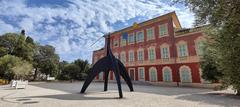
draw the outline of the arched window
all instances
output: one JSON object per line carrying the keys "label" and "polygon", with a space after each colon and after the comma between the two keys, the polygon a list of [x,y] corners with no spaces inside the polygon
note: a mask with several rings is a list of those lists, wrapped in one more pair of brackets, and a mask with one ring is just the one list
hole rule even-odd
{"label": "arched window", "polygon": [[204,47],[206,46],[204,46],[206,42],[206,39],[202,36],[198,37],[195,41],[194,39],[195,45],[195,49],[198,56],[202,56],[204,52]]}
{"label": "arched window", "polygon": [[185,83],[189,83],[193,81],[192,80],[191,69],[187,66],[184,66],[180,67],[180,72],[181,82]]}
{"label": "arched window", "polygon": [[99,80],[103,80],[103,72],[100,72],[99,75]]}
{"label": "arched window", "polygon": [[170,67],[164,67],[162,71],[163,71],[163,81],[166,82],[171,82],[172,80],[172,71]]}
{"label": "arched window", "polygon": [[149,69],[149,71],[150,81],[154,82],[157,81],[157,72],[156,68],[152,67]]}

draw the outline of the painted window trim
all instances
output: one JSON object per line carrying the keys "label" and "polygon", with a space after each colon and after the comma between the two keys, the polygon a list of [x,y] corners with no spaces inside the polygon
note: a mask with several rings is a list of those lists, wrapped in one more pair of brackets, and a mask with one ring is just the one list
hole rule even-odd
{"label": "painted window trim", "polygon": [[135,68],[129,68],[128,71],[130,77],[130,70],[134,70],[134,74],[133,72],[134,77],[133,80],[135,81],[136,80],[135,77],[136,73],[135,75]]}
{"label": "painted window trim", "polygon": [[123,36],[122,38],[123,35],[121,35],[120,40],[120,46],[122,47],[127,45],[128,40],[125,40],[125,44],[123,44],[123,38],[122,40]]}
{"label": "painted window trim", "polygon": [[[159,29],[159,38],[160,38],[164,37],[169,36],[168,25],[168,23],[163,23],[165,24],[161,24],[157,27],[159,27],[158,31]],[[168,32],[164,35],[162,35],[160,34],[161,30],[160,29],[162,25],[165,25],[166,27],[166,32]]]}
{"label": "painted window trim", "polygon": [[[145,49],[141,48],[137,50],[137,61],[144,61],[144,50]],[[142,51],[142,60],[139,60],[139,52]]]}
{"label": "painted window trim", "polygon": [[[164,44],[160,45],[161,59],[170,59],[170,46],[166,43],[162,43]],[[164,48],[167,48],[168,52],[168,58],[164,58],[162,49]]]}
{"label": "painted window trim", "polygon": [[194,40],[195,48],[194,46],[197,56],[201,56],[203,55],[199,55],[198,44],[198,42],[205,42],[206,40],[206,39],[202,37],[198,37],[198,38]]}
{"label": "painted window trim", "polygon": [[[155,38],[155,34],[154,27],[153,27],[146,29],[146,31],[147,35],[147,41],[152,40],[156,39]],[[150,40],[148,37],[149,37],[148,32],[149,30],[152,30],[153,35],[152,33],[152,38]]]}
{"label": "painted window trim", "polygon": [[[166,82],[172,82],[173,80],[172,69],[168,66],[166,66],[162,68],[162,70],[163,76],[162,74],[163,78],[163,81]],[[165,81],[165,77],[164,73],[166,72],[164,72],[166,68],[167,69],[170,71],[170,81]]]}
{"label": "painted window trim", "polygon": [[[189,66],[183,65],[179,68],[179,73],[180,71],[179,75],[180,73],[180,79],[181,83],[192,83],[192,75],[191,68]],[[182,74],[182,72],[184,68],[188,69],[189,74],[190,78],[189,76],[190,82],[182,82],[182,77],[183,79]]]}
{"label": "painted window trim", "polygon": [[[131,49],[128,53],[129,59],[128,57],[128,62],[132,62],[131,63],[135,61],[135,57],[133,49],[132,51]],[[133,61],[131,61],[130,54],[133,53]]]}
{"label": "painted window trim", "polygon": [[[126,56],[126,52],[124,51],[123,50],[120,54],[120,61],[125,64],[126,62],[126,58],[127,60]],[[122,57],[123,53],[125,57],[124,60],[125,61],[124,63]]]}
{"label": "painted window trim", "polygon": [[151,61],[150,56],[150,49],[153,49],[154,51],[154,57],[153,61],[157,60],[156,59],[156,53],[155,46],[152,46],[148,48],[148,60]]}
{"label": "painted window trim", "polygon": [[[190,56],[189,55],[188,45],[186,41],[180,40],[182,41],[177,42],[176,47],[177,45],[177,54],[179,58],[186,57]],[[180,56],[180,50],[179,46],[181,45],[186,45],[186,56]]]}
{"label": "painted window trim", "polygon": [[[128,36],[128,45],[134,44],[136,40],[135,41],[135,37],[134,33],[129,33]],[[133,36],[133,40],[134,38],[133,42],[130,42],[130,36]]]}
{"label": "painted window trim", "polygon": [[[136,34],[136,43],[144,42],[145,36],[144,38],[145,34],[144,36],[144,30],[139,30],[141,31],[137,31]],[[141,32],[143,33],[143,40],[141,41],[138,40],[138,33]]]}
{"label": "painted window trim", "polygon": [[[138,67],[138,80],[141,81],[145,81],[145,68],[143,67]],[[140,69],[143,69],[143,73],[144,71],[143,75],[143,79],[140,78]]]}
{"label": "painted window trim", "polygon": [[[114,48],[119,47],[119,41],[116,37],[114,40],[113,38],[113,46]],[[117,46],[115,46],[115,42],[117,42]]]}
{"label": "painted window trim", "polygon": [[[149,81],[152,82],[158,82],[158,75],[156,67],[150,67],[149,70]],[[153,71],[156,72],[156,81],[152,81],[151,72],[151,70],[155,70]]]}

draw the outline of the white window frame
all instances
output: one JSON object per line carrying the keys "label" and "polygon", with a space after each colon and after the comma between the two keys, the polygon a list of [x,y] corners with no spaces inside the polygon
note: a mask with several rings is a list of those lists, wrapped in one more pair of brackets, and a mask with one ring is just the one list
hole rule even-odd
{"label": "white window frame", "polygon": [[[145,81],[145,68],[143,67],[138,67],[138,80],[141,81]],[[143,79],[141,79],[140,74],[140,69],[144,70],[143,71]]]}
{"label": "white window frame", "polygon": [[[163,37],[168,36],[168,23],[163,23],[165,24],[160,24],[159,27],[158,31],[159,29],[159,38]],[[165,26],[166,28],[166,34],[165,35],[161,35],[161,26]]]}
{"label": "white window frame", "polygon": [[136,73],[135,68],[129,68],[128,70],[129,76],[131,79],[130,75],[130,71],[133,70],[134,74],[133,72],[134,77],[133,80],[135,80],[135,74],[136,76],[135,71]]}
{"label": "white window frame", "polygon": [[[137,60],[140,61],[144,61],[144,49],[140,48],[142,49],[138,49],[137,54]],[[142,60],[139,60],[140,56],[139,58],[139,54],[140,50],[142,53]]]}
{"label": "white window frame", "polygon": [[[149,81],[152,82],[157,82],[158,80],[158,73],[156,68],[154,67],[150,67],[149,70]],[[152,81],[151,72],[153,69],[155,73],[156,71],[156,81]]]}
{"label": "white window frame", "polygon": [[[127,63],[126,62],[126,52],[124,51],[120,53],[120,59],[123,64]],[[122,57],[124,54],[125,57],[124,58]]]}
{"label": "white window frame", "polygon": [[[119,47],[119,41],[116,37],[114,40],[113,38],[113,47]],[[115,46],[115,43],[117,43],[117,46]]]}
{"label": "white window frame", "polygon": [[[163,43],[165,44],[160,45],[161,59],[169,59],[170,57],[170,51],[169,47],[170,47],[167,43]],[[168,57],[166,58],[164,57],[163,48],[167,48],[168,53]]]}
{"label": "white window frame", "polygon": [[[135,59],[134,56],[135,58],[134,52],[135,51],[131,50],[129,52],[129,62],[133,63],[135,60]],[[133,55],[131,59],[131,52]]]}
{"label": "white window frame", "polygon": [[[155,38],[155,36],[154,27],[146,29],[147,35],[147,41],[152,40],[156,39]],[[149,38],[149,34],[148,33],[151,29],[152,31],[152,38]]]}
{"label": "white window frame", "polygon": [[[195,41],[194,39],[195,45],[195,49],[196,53],[198,56],[202,56],[203,55],[203,51],[202,54],[199,53],[200,49],[199,51],[199,42],[203,42],[203,45],[205,43],[206,39],[202,37],[198,37]],[[202,51],[204,50],[200,50]]]}
{"label": "white window frame", "polygon": [[[142,30],[137,32],[136,33],[136,39],[137,43],[142,42],[144,42],[144,31]],[[139,33],[142,32],[143,34],[143,39],[141,41],[139,38],[138,32]]]}
{"label": "white window frame", "polygon": [[[183,41],[179,41],[177,44],[177,49],[178,57],[181,57],[179,58],[184,57],[188,57],[189,55],[188,49],[188,45],[187,42]],[[186,56],[181,56],[180,47],[182,45],[186,45]]]}
{"label": "white window frame", "polygon": [[121,47],[124,46],[128,45],[127,44],[127,40],[125,40],[123,39],[123,35],[121,35],[120,39],[120,43]]}
{"label": "white window frame", "polygon": [[[172,76],[173,78],[172,73],[172,69],[170,67],[166,66],[162,68],[162,72],[163,76],[162,74],[163,78],[163,81],[166,82],[172,82],[173,81]],[[170,72],[170,81],[165,81],[165,72],[164,72],[167,68]]]}
{"label": "white window frame", "polygon": [[[155,47],[149,47],[148,50],[148,60],[151,61],[155,61],[156,59],[156,54]],[[153,49],[154,53],[154,59],[150,59],[150,50]]]}
{"label": "white window frame", "polygon": [[[180,76],[180,81],[183,83],[192,83],[192,74],[191,70],[189,66],[184,65],[180,67],[179,70],[180,74],[179,72]],[[182,78],[182,73],[184,69],[188,69],[189,75],[189,80],[191,81],[187,82],[182,81],[183,79],[182,80],[183,76]]]}
{"label": "white window frame", "polygon": [[[129,33],[128,36],[128,44],[134,44],[135,42],[135,37],[134,33]],[[133,41],[131,41],[130,37],[133,37]]]}

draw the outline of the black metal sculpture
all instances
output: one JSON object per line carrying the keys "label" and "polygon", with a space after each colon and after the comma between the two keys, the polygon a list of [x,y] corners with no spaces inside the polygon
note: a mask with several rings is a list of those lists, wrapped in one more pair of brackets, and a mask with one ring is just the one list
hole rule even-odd
{"label": "black metal sculpture", "polygon": [[99,60],[94,64],[92,68],[89,69],[89,73],[88,76],[83,85],[80,93],[84,93],[87,88],[95,77],[96,76],[101,72],[103,72],[105,73],[104,90],[105,91],[107,91],[108,83],[108,78],[110,70],[113,71],[116,79],[119,93],[119,98],[121,98],[123,97],[121,85],[120,76],[121,75],[122,77],[126,82],[131,92],[132,90],[133,92],[133,88],[131,80],[124,65],[120,60],[116,59],[112,53],[110,46],[110,34],[106,35],[105,34],[106,40],[107,55]]}

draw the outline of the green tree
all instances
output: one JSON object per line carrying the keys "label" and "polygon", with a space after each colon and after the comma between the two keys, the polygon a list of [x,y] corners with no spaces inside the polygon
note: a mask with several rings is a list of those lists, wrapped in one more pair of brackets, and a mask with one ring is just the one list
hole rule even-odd
{"label": "green tree", "polygon": [[18,34],[14,33],[7,33],[0,36],[0,50],[1,54],[0,52],[0,57],[1,57],[8,54],[13,54],[13,52],[17,44]]}
{"label": "green tree", "polygon": [[32,58],[34,50],[34,42],[32,38],[32,42],[30,37],[29,36],[26,40],[25,35],[14,33],[7,33],[0,36],[0,53],[1,51],[0,57],[8,54],[17,56],[23,58],[23,59],[31,62],[32,60]]}
{"label": "green tree", "polygon": [[90,67],[90,65],[87,60],[84,60],[78,59],[74,61],[74,65],[75,64],[80,67],[81,71],[81,72],[86,73]]}
{"label": "green tree", "polygon": [[20,61],[12,68],[11,69],[13,72],[16,79],[29,79],[30,75],[31,74],[32,74],[33,67],[32,64],[31,65],[28,61],[22,60],[24,61]]}
{"label": "green tree", "polygon": [[[47,75],[54,76],[56,77],[57,75],[59,63],[59,57],[55,52],[55,48],[49,45],[44,46],[38,45],[34,54],[33,60],[34,58],[34,65],[33,63],[35,70],[35,76],[34,76],[35,78],[38,73],[42,73]],[[40,72],[37,71],[39,70]]]}
{"label": "green tree", "polygon": [[[209,40],[210,45],[207,46],[216,52],[213,55],[218,66],[217,66],[221,71],[223,75],[221,79],[222,82],[224,86],[228,86],[231,85],[237,91],[237,95],[240,95],[240,66],[239,68],[240,59],[239,55],[240,51],[240,18],[240,1],[238,0],[176,0],[178,1],[186,3],[195,14],[196,18],[195,25],[200,25],[209,24],[208,30],[206,30],[206,32],[209,37],[210,41]],[[212,55],[210,52],[209,55]]]}
{"label": "green tree", "polygon": [[31,73],[32,69],[32,65],[28,62],[18,57],[10,55],[6,55],[2,57],[0,57],[0,74],[1,78],[8,79],[9,81],[13,79],[14,78],[20,79],[19,78],[23,79]]}

